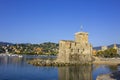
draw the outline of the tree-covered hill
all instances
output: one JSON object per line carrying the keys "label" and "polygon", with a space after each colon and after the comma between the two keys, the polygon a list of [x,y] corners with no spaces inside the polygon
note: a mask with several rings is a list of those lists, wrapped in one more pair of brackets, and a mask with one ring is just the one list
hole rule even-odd
{"label": "tree-covered hill", "polygon": [[43,55],[41,54],[53,55],[58,53],[58,49],[59,45],[57,43],[47,42],[39,44],[31,44],[27,43],[25,44],[23,43],[19,44],[15,44],[2,42],[0,44],[0,53],[6,53],[7,50],[8,53],[23,54],[34,54]]}

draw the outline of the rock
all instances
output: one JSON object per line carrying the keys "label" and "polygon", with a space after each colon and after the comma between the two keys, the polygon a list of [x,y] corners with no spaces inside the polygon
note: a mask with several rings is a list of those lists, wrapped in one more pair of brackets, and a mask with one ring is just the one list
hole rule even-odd
{"label": "rock", "polygon": [[99,75],[96,80],[120,80],[120,71],[115,71],[117,72],[113,72],[108,74]]}

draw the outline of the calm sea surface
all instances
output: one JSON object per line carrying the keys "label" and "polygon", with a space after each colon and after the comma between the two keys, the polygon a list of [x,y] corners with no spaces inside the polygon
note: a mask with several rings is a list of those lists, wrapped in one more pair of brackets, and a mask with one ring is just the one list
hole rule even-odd
{"label": "calm sea surface", "polygon": [[41,57],[33,56],[23,56],[22,58],[11,56],[12,57],[6,56],[0,56],[0,80],[96,80],[96,77],[100,74],[108,73],[112,71],[120,70],[120,67],[118,66],[99,65],[85,66],[78,66],[62,67],[39,67],[28,64],[27,65],[27,60],[38,58],[39,58]]}

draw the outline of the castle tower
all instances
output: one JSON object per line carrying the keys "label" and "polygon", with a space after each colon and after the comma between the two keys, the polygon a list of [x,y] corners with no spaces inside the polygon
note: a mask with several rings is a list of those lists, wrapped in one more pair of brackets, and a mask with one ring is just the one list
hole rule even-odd
{"label": "castle tower", "polygon": [[115,43],[113,47],[115,49],[117,49],[117,47]]}
{"label": "castle tower", "polygon": [[92,54],[92,46],[93,45],[89,44],[88,39],[88,33],[84,32],[80,31],[82,32],[79,32],[75,33],[75,40],[74,41],[66,40],[61,40],[59,43],[59,53],[57,59],[58,62],[67,63],[85,63],[93,61],[92,60],[92,56],[91,58]]}
{"label": "castle tower", "polygon": [[75,33],[75,42],[78,42],[84,44],[88,44],[88,33],[84,32],[79,32]]}

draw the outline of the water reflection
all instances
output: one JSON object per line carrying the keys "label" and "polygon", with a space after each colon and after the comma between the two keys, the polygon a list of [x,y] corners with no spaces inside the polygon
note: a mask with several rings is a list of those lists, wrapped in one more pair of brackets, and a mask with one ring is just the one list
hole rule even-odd
{"label": "water reflection", "polygon": [[111,65],[99,64],[95,64],[94,63],[92,72],[93,80],[96,80],[96,78],[98,75],[105,74],[119,70],[120,70],[119,66],[117,65]]}
{"label": "water reflection", "polygon": [[59,80],[92,80],[92,66],[72,66],[70,67],[60,67],[58,68],[59,76]]}
{"label": "water reflection", "polygon": [[86,65],[88,66],[77,66],[61,67],[42,67],[34,66],[26,63],[28,62],[25,61],[29,60],[39,58],[39,56],[24,56],[21,58],[17,57],[1,56],[0,57],[0,80],[96,80],[96,78],[98,75],[108,73],[112,71],[120,70],[120,66],[114,65],[99,65],[95,64],[90,66]]}
{"label": "water reflection", "polygon": [[13,57],[6,56],[4,57],[0,56],[0,65],[2,65],[15,64],[22,63],[24,61],[23,58]]}
{"label": "water reflection", "polygon": [[36,58],[36,57],[25,56],[21,58],[17,57],[9,56],[0,56],[0,80],[58,80],[58,76],[56,75],[58,75],[57,68],[49,67],[37,67],[26,63],[28,62],[25,61]]}

